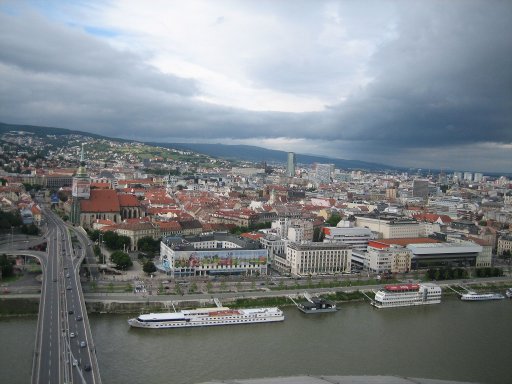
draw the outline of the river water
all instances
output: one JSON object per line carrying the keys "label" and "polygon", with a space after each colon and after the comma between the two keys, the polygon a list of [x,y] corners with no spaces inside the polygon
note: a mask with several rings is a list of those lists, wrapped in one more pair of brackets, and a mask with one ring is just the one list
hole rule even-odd
{"label": "river water", "polygon": [[[366,303],[351,303],[342,305],[337,313],[310,315],[301,314],[295,307],[285,308],[286,321],[278,323],[184,329],[157,330],[131,329],[126,322],[128,315],[92,315],[90,318],[103,384],[155,383],[176,384],[199,383],[214,379],[256,378],[305,374],[318,375],[391,375],[491,383],[512,383],[512,302],[508,300],[474,303],[462,302],[454,298],[445,298],[442,304],[422,307],[376,310]],[[27,383],[30,376],[31,353],[36,321],[32,318],[18,321],[4,320],[0,322],[0,334],[3,345],[12,345],[13,348],[2,348],[0,352],[0,365],[18,373],[8,377],[7,383]],[[23,334],[22,339],[14,334]]]}

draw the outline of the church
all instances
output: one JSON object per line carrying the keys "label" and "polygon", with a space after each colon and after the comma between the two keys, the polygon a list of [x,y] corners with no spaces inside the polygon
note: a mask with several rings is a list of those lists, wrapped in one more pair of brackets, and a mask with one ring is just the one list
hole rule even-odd
{"label": "church", "polygon": [[70,219],[73,224],[81,226],[86,229],[90,229],[95,221],[99,219],[104,220],[109,220],[115,223],[120,223],[126,219],[137,218],[143,216],[140,202],[135,195],[120,193],[112,189],[97,189],[91,188],[91,180],[87,172],[84,157],[84,146],[82,143],[82,148],[79,168],[73,177],[72,186],[72,197],[70,213]]}

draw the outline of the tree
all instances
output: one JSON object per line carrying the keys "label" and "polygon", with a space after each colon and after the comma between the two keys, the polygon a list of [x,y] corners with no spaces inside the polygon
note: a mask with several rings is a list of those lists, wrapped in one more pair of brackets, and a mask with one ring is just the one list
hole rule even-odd
{"label": "tree", "polygon": [[157,269],[155,265],[152,261],[148,261],[143,264],[143,271],[148,274],[149,274],[153,273],[157,271]]}
{"label": "tree", "polygon": [[110,257],[111,261],[115,264],[117,269],[124,269],[132,266],[133,264],[128,254],[124,252],[118,250],[113,252]]}
{"label": "tree", "polygon": [[126,236],[118,235],[118,234],[112,231],[108,231],[104,233],[103,239],[107,248],[114,250],[120,250],[126,247],[130,248],[129,247],[131,243],[130,237]]}
{"label": "tree", "polygon": [[324,234],[322,230],[320,228],[316,227],[314,228],[313,237],[313,242],[322,242],[324,238]]}
{"label": "tree", "polygon": [[340,222],[342,218],[341,217],[338,213],[333,213],[326,222],[327,223],[331,226],[334,227]]}
{"label": "tree", "polygon": [[33,223],[28,225],[22,225],[21,229],[21,233],[29,235],[37,235],[39,234],[39,230],[37,226]]}
{"label": "tree", "polygon": [[142,238],[138,240],[137,245],[138,249],[146,254],[148,258],[153,258],[155,254],[159,251],[160,245],[160,241],[156,240],[149,236]]}
{"label": "tree", "polygon": [[4,254],[0,256],[0,268],[1,272],[0,276],[3,277],[1,278],[11,276],[13,273],[13,262],[10,261],[5,254]]}

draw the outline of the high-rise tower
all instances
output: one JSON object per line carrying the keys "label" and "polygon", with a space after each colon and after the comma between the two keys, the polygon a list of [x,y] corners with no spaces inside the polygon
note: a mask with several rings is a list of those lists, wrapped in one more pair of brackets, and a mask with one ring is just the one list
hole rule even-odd
{"label": "high-rise tower", "polygon": [[79,225],[80,223],[80,200],[90,198],[90,186],[91,182],[86,170],[85,160],[84,155],[84,144],[82,144],[81,154],[80,159],[80,165],[77,172],[73,178],[72,185],[72,199],[73,199],[70,218],[72,223]]}
{"label": "high-rise tower", "polygon": [[287,167],[286,172],[287,176],[292,177],[296,176],[295,175],[296,161],[296,156],[294,152],[290,152],[288,153],[287,162]]}

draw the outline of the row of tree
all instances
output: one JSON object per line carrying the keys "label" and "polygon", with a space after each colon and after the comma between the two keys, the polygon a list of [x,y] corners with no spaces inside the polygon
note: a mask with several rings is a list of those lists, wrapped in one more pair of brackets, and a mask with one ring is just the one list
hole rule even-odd
{"label": "row of tree", "polygon": [[494,268],[488,267],[484,267],[486,268],[476,268],[475,273],[476,277],[496,277],[503,276],[503,271],[501,268],[493,267]]}
{"label": "row of tree", "polygon": [[[102,240],[106,247],[111,250],[116,250],[127,249],[131,246],[131,241],[129,237],[123,235],[119,235],[115,232],[111,231],[105,231],[102,236]],[[100,236],[102,233],[98,230],[89,231],[89,236],[92,241],[95,242],[99,241]]]}
{"label": "row of tree", "polygon": [[[426,277],[431,280],[442,280],[461,279],[468,278],[469,274],[467,270],[462,268],[457,268],[446,267],[442,268],[430,268],[427,270]],[[475,268],[474,272],[476,277],[496,277],[503,276],[503,269],[495,267],[494,268],[488,267],[483,268]]]}
{"label": "row of tree", "polygon": [[467,271],[462,268],[457,268],[446,267],[442,268],[428,268],[426,275],[430,280],[441,280],[462,279],[466,278],[469,276]]}

